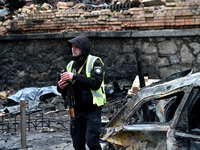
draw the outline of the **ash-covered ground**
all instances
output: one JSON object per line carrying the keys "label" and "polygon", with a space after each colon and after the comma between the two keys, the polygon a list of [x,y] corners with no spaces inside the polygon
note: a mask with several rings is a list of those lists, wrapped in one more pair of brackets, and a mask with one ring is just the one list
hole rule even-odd
{"label": "ash-covered ground", "polygon": [[[33,111],[27,111],[26,122],[26,141],[27,149],[34,150],[74,150],[72,146],[72,140],[70,134],[70,120],[69,109],[64,107],[64,99],[60,96],[52,96],[44,98],[42,102],[41,100],[39,104]],[[0,111],[0,135],[1,133],[0,142],[0,150],[17,150],[21,149],[21,131],[20,112],[16,113],[12,113],[4,111]],[[126,101],[127,89],[120,89],[112,86],[109,88],[107,88],[107,103],[103,106],[102,113],[102,129],[106,124],[123,105]],[[0,98],[0,108],[1,110],[7,107],[14,106],[19,104],[9,100],[10,99],[4,99]],[[103,149],[106,150],[105,143],[101,143]]]}
{"label": "ash-covered ground", "polygon": [[[26,127],[26,141],[27,149],[32,150],[74,150],[72,144],[72,140],[70,134],[70,120],[69,109],[65,109],[62,98],[58,96],[53,100],[57,99],[56,103],[52,104],[51,101],[47,102],[41,102],[38,107],[39,112],[33,112],[27,115],[26,120],[27,118]],[[21,133],[20,118],[20,114],[9,114],[1,113],[1,117],[3,116],[5,117],[0,119],[5,121],[2,122],[6,124],[9,122],[9,132],[6,126],[1,123],[0,128],[1,135],[0,140],[0,150],[17,150],[21,149]],[[109,120],[109,118],[111,119],[114,114],[114,110],[115,110],[122,106],[122,104],[117,105],[116,103],[119,103],[120,99],[116,99],[118,100],[109,102],[103,107],[102,112],[102,129],[106,124]],[[106,150],[106,146],[104,142],[101,143],[103,149]],[[109,115],[106,115],[111,109],[113,113],[109,112]],[[1,99],[1,105],[4,100]]]}
{"label": "ash-covered ground", "polygon": [[[26,133],[26,141],[27,149],[37,150],[42,149],[40,150],[69,149],[69,145],[70,147],[72,142],[69,131],[70,121],[69,113],[68,109],[65,109],[63,105],[63,99],[58,96],[55,98],[53,98],[54,102],[53,105],[51,100],[45,102],[41,102],[37,108],[38,110],[27,115],[26,120],[27,118]],[[0,150],[16,150],[21,149],[21,135],[20,118],[20,114],[1,113],[1,117],[0,134],[1,134],[0,141]],[[5,107],[4,105],[8,101],[0,99],[1,107]],[[55,101],[56,98],[56,103]]]}

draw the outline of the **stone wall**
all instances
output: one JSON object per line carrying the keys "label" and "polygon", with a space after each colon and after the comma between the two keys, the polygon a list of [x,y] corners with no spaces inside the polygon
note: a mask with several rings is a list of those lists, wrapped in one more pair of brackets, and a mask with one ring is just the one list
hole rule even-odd
{"label": "stone wall", "polygon": [[105,64],[106,69],[105,80],[106,83],[116,80],[129,80],[131,84],[137,74],[137,66],[134,49],[138,46],[141,50],[143,68],[143,72],[148,74],[149,78],[156,79],[161,79],[173,73],[191,68],[196,72],[200,70],[200,50],[199,29],[183,29],[181,30],[163,30],[114,32],[78,32],[58,34],[45,34],[13,35],[8,35],[0,38],[0,90],[5,90],[5,88],[18,90],[27,87],[41,87],[45,86],[56,85],[61,71],[70,60],[69,49],[67,45],[67,40],[78,35],[87,35],[91,41],[91,54],[101,57]]}

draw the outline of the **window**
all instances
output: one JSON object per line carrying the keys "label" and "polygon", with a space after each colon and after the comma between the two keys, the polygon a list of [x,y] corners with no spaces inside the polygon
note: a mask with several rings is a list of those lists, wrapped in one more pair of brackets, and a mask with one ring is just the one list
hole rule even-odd
{"label": "window", "polygon": [[136,123],[149,122],[155,122],[168,123],[172,121],[176,110],[180,103],[183,97],[184,93],[185,92],[178,92],[173,94],[157,99],[151,99],[146,102],[139,105],[138,106],[137,110],[134,112],[130,120],[130,124]]}

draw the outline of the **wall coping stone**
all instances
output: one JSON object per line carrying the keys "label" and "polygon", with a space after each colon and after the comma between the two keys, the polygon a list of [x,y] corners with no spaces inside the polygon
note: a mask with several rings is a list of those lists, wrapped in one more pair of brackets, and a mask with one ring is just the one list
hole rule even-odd
{"label": "wall coping stone", "polygon": [[200,29],[196,28],[192,29],[168,29],[156,30],[134,31],[136,30],[132,31],[85,31],[73,32],[53,33],[46,33],[18,34],[14,34],[0,35],[0,40],[21,40],[48,39],[59,39],[72,38],[77,36],[82,35],[89,37],[113,38],[114,37],[125,37],[129,38],[130,37],[135,38],[156,37],[173,37],[192,36],[200,36]]}

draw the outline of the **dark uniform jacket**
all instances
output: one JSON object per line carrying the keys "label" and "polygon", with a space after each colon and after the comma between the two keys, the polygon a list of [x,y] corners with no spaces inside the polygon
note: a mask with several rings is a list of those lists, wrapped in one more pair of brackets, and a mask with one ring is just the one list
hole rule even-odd
{"label": "dark uniform jacket", "polygon": [[[68,41],[69,46],[71,47],[71,44],[73,44],[80,48],[83,52],[84,56],[81,60],[77,60],[77,58],[73,58],[74,62],[71,70],[77,74],[73,77],[74,83],[72,86],[74,94],[75,101],[76,105],[75,104],[75,109],[84,110],[92,109],[98,107],[97,105],[93,105],[93,98],[90,89],[94,90],[98,90],[100,87],[103,80],[104,67],[101,61],[98,59],[94,62],[94,66],[91,72],[92,74],[92,76],[88,78],[87,76],[86,78],[86,63],[84,66],[79,75],[77,72],[79,71],[79,70],[86,60],[88,55],[89,55],[90,45],[90,43],[88,39],[84,37],[80,36]],[[69,92],[67,92],[68,88],[67,87],[64,89],[60,89],[58,85],[57,88],[58,92],[62,93],[62,95],[67,95],[68,97],[70,96],[66,94]],[[98,68],[99,70],[99,66],[101,68],[101,72],[97,71],[98,72],[94,71]]]}

